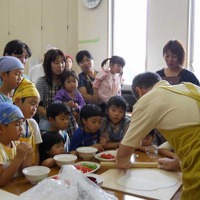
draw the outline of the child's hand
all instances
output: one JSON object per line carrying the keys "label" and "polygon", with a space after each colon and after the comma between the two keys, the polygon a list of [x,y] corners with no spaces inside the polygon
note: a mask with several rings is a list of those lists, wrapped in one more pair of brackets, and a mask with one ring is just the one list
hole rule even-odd
{"label": "child's hand", "polygon": [[106,146],[108,141],[106,138],[100,137],[100,143],[102,146]]}
{"label": "child's hand", "polygon": [[24,160],[28,154],[32,154],[31,155],[33,154],[33,150],[31,145],[28,143],[24,142],[20,142],[17,146],[16,151],[16,157],[22,160]]}
{"label": "child's hand", "polygon": [[100,144],[95,144],[91,146],[97,148],[99,152],[105,151],[104,150],[104,149],[102,145]]}
{"label": "child's hand", "polygon": [[74,101],[71,100],[65,103],[71,108],[74,107]]}
{"label": "child's hand", "polygon": [[73,108],[78,109],[79,107],[77,103],[74,103],[74,104]]}

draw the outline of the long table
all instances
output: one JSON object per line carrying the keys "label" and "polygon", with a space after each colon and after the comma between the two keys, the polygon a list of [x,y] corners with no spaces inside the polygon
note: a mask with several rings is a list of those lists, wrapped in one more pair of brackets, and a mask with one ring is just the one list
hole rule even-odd
{"label": "long table", "polygon": [[[6,191],[14,194],[19,195],[34,186],[29,183],[29,181],[23,176],[19,176],[21,177],[14,178],[4,187],[0,187],[0,189],[2,189]],[[139,196],[134,196],[127,194],[123,192],[105,189],[108,192],[114,195],[120,200],[134,200],[145,199]],[[151,162],[156,160],[151,158],[150,158],[144,153],[140,151],[136,151],[133,155],[133,161],[144,162]],[[50,176],[54,175],[58,174],[58,173],[60,169],[56,166],[57,167],[51,168],[49,175]],[[179,189],[175,195],[173,196],[172,200],[179,200],[180,198],[181,188],[179,188]],[[99,174],[101,174],[105,172],[105,171],[109,169],[101,166],[96,173]],[[99,163],[98,162],[95,158],[91,161]],[[77,162],[81,161],[83,160],[78,159]]]}

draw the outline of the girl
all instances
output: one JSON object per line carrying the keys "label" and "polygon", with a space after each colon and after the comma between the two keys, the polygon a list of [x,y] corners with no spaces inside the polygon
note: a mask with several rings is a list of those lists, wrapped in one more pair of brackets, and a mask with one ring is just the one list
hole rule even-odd
{"label": "girl", "polygon": [[101,126],[101,131],[100,144],[106,149],[111,149],[118,148],[120,142],[124,136],[128,128],[130,123],[130,119],[129,118],[125,116],[126,112],[127,106],[126,100],[123,97],[119,96],[115,96],[110,98],[107,104],[106,111],[106,116],[103,118]]}
{"label": "girl", "polygon": [[67,131],[70,136],[71,137],[76,129],[78,128],[78,124],[77,126],[79,112],[81,109],[85,104],[85,102],[81,94],[77,89],[78,85],[78,76],[76,72],[74,71],[66,71],[62,74],[61,79],[61,83],[62,87],[56,94],[54,98],[55,101],[60,101],[66,103],[71,109],[72,113],[70,117],[69,124]]}
{"label": "girl", "polygon": [[65,153],[64,148],[64,143],[65,143],[64,139],[60,134],[56,134],[52,132],[46,132],[42,134],[42,137],[43,143],[40,143],[39,146],[40,160],[40,164],[43,166],[52,167],[56,165],[56,163],[54,159],[52,158],[56,155],[60,154],[64,154]]}
{"label": "girl", "polygon": [[46,108],[53,102],[56,92],[60,89],[61,85],[60,78],[65,69],[65,56],[63,52],[61,50],[57,49],[51,49],[45,53],[43,65],[45,75],[42,77],[38,78],[37,82],[36,83],[36,87],[38,90],[40,94],[41,99],[38,107],[37,112],[40,116],[39,125],[41,130],[48,130],[49,128],[49,123],[47,119],[46,118]]}
{"label": "girl", "polygon": [[74,71],[66,71],[62,74],[61,78],[61,82],[62,88],[58,91],[57,92],[54,98],[55,101],[59,101],[67,103],[68,106],[74,111],[75,111],[79,112],[81,108],[85,105],[85,102],[82,96],[78,90],[77,91],[78,83],[78,76],[76,72]]}
{"label": "girl", "polygon": [[65,55],[66,61],[66,69],[68,70],[72,70],[73,64],[73,60],[71,56],[67,54]]}
{"label": "girl", "polygon": [[[113,56],[110,58],[108,58],[103,61],[101,65],[101,69],[97,75],[94,82],[93,86],[94,92],[94,99],[99,102],[98,103],[102,109],[103,110],[105,110],[105,105],[112,96],[121,95],[121,88],[122,80],[123,68],[125,65],[125,60],[121,57],[117,56]],[[106,62],[109,61],[109,63]]]}

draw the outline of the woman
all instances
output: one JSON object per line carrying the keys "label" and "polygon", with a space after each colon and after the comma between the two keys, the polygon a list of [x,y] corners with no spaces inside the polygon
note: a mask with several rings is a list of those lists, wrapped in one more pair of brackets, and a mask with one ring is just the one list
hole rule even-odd
{"label": "woman", "polygon": [[185,51],[183,46],[179,41],[175,40],[171,40],[164,46],[163,51],[163,56],[165,60],[167,66],[164,68],[156,72],[161,76],[162,80],[166,80],[172,85],[178,84],[182,82],[190,82],[199,86],[200,85],[199,81],[194,74],[190,71],[184,68],[183,67],[184,62],[185,58]]}
{"label": "woman", "polygon": [[97,73],[94,68],[94,61],[92,56],[90,52],[86,50],[82,50],[77,53],[76,58],[77,63],[80,67],[82,71],[79,75],[79,77],[78,88],[84,99],[86,103],[96,103],[96,101],[93,97],[93,83],[95,79]]}

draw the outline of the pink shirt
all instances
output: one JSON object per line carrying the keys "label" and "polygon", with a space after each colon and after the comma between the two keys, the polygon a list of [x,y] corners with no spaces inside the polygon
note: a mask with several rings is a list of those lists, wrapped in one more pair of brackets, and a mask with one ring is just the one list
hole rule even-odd
{"label": "pink shirt", "polygon": [[117,74],[113,74],[108,70],[101,69],[97,74],[95,80],[93,84],[93,88],[97,89],[98,91],[98,97],[100,101],[99,103],[105,102],[106,104],[108,101],[112,96],[121,95],[121,90],[122,78],[121,76]]}

